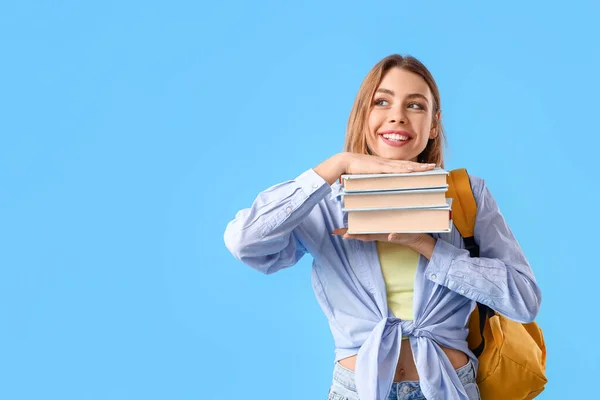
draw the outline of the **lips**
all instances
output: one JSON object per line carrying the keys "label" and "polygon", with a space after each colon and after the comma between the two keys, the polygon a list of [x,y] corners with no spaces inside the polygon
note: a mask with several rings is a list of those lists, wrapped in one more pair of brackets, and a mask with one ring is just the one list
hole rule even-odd
{"label": "lips", "polygon": [[379,137],[387,144],[393,147],[399,147],[403,146],[413,139],[413,135],[410,132],[397,130],[389,130],[383,131],[378,133]]}

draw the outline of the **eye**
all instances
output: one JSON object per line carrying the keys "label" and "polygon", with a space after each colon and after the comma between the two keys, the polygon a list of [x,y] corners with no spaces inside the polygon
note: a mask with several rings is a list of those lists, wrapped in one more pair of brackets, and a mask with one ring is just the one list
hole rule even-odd
{"label": "eye", "polygon": [[389,105],[389,102],[387,100],[383,99],[377,99],[374,101],[374,105],[381,106],[385,106]]}
{"label": "eye", "polygon": [[408,104],[408,108],[410,108],[419,110],[423,110],[426,108],[420,103],[416,102],[412,102]]}

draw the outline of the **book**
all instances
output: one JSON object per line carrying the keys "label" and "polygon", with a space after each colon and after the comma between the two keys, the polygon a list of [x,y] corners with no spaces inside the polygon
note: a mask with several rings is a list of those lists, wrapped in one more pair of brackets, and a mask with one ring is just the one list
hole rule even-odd
{"label": "book", "polygon": [[437,233],[450,232],[452,228],[452,214],[451,209],[452,199],[446,199],[446,205],[441,207],[411,207],[350,209],[344,208],[343,211],[347,212],[348,233],[353,234],[416,233]]}
{"label": "book", "polygon": [[354,192],[379,191],[416,189],[439,188],[448,188],[447,179],[448,171],[438,167],[429,171],[392,174],[345,174],[340,177],[340,181],[346,193]]}
{"label": "book", "polygon": [[413,207],[419,206],[426,207],[437,206],[442,207],[446,205],[446,195],[447,187],[440,188],[413,190],[379,191],[359,192],[348,192],[342,191],[343,208],[354,209],[377,208],[390,208]]}

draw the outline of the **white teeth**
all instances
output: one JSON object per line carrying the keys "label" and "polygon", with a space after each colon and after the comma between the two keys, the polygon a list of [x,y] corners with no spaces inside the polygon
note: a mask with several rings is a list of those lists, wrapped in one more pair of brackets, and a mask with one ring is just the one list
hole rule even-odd
{"label": "white teeth", "polygon": [[387,139],[389,140],[404,141],[408,140],[409,138],[408,136],[397,134],[383,134],[382,136]]}

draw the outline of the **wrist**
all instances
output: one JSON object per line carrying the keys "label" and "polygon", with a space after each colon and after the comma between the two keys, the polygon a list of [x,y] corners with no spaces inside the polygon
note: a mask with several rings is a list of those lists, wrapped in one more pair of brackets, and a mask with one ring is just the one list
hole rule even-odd
{"label": "wrist", "polygon": [[420,234],[414,242],[408,245],[408,246],[428,259],[431,259],[437,240],[428,234],[422,233],[424,234]]}
{"label": "wrist", "polygon": [[339,173],[340,176],[346,173],[348,169],[352,155],[352,153],[348,152],[343,152],[336,154],[337,159],[337,163],[339,170],[338,169]]}
{"label": "wrist", "polygon": [[337,153],[326,160],[314,168],[314,171],[319,175],[331,185],[339,179],[341,175],[345,173],[349,162],[348,153]]}

